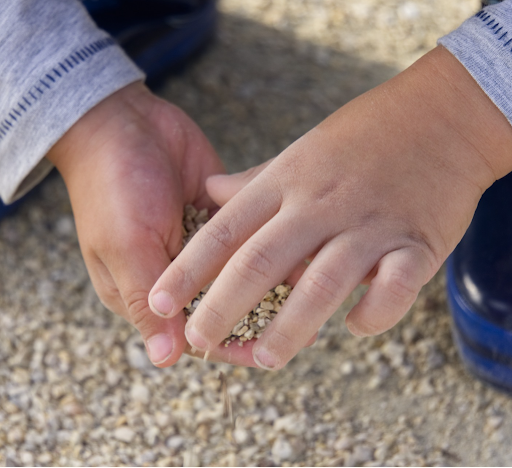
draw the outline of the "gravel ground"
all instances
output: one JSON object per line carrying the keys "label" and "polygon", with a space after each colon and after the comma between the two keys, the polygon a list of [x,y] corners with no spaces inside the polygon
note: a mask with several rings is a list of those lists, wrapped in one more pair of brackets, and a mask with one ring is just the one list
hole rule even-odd
{"label": "gravel ground", "polygon": [[[356,291],[322,331],[315,346],[304,351],[279,373],[214,364],[185,356],[174,368],[156,370],[147,359],[140,339],[131,327],[102,307],[91,286],[79,250],[69,202],[61,180],[53,176],[15,216],[0,222],[0,463],[10,466],[47,465],[265,466],[436,465],[507,465],[512,463],[511,422],[506,416],[512,411],[512,400],[469,377],[459,363],[450,334],[450,323],[444,291],[444,272],[439,273],[423,290],[411,313],[393,330],[377,338],[358,339],[349,335],[342,322],[345,314],[363,292]],[[397,73],[436,44],[436,39],[456,26],[479,7],[476,0],[357,0],[224,0],[218,40],[187,72],[168,81],[161,94],[186,109],[202,126],[231,171],[247,168],[273,156],[343,103]],[[234,424],[224,417],[220,370],[226,375],[233,408]]]}

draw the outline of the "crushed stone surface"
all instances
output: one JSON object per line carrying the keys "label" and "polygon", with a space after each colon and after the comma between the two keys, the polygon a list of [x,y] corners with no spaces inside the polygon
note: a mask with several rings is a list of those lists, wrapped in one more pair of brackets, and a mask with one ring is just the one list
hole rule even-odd
{"label": "crushed stone surface", "polygon": [[[364,291],[356,290],[319,334],[316,345],[301,352],[285,369],[276,373],[212,363],[185,356],[171,369],[155,369],[147,359],[142,342],[132,327],[103,308],[95,294],[82,261],[66,192],[60,178],[53,177],[13,216],[0,222],[0,464],[8,466],[240,466],[509,465],[512,458],[512,422],[506,415],[512,413],[512,399],[481,384],[466,373],[458,359],[451,337],[443,270],[423,289],[411,312],[397,327],[379,337],[359,339],[349,335],[342,319]],[[342,104],[400,71],[433,46],[437,38],[452,29],[478,9],[477,1],[415,0],[222,0],[218,39],[190,69],[169,81],[160,94],[184,108],[202,127],[231,171],[243,170],[272,157]],[[233,414],[233,422],[225,416],[220,371],[224,374]]]}

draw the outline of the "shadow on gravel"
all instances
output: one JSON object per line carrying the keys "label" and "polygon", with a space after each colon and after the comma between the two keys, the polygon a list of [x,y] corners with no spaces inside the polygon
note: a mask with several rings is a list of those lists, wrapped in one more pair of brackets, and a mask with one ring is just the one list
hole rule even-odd
{"label": "shadow on gravel", "polygon": [[379,63],[365,61],[356,56],[298,39],[291,34],[273,29],[241,17],[222,15],[216,41],[197,62],[181,76],[172,79],[159,91],[163,97],[179,105],[195,119],[210,139],[231,172],[243,170],[278,154],[291,143],[349,100],[394,76],[399,71]]}

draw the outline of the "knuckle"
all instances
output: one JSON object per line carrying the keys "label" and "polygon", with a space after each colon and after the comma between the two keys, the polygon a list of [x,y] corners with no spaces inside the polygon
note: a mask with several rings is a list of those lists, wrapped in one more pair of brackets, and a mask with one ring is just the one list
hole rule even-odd
{"label": "knuckle", "polygon": [[152,317],[149,311],[148,298],[147,292],[143,291],[137,291],[130,294],[124,298],[125,303],[129,313],[130,321],[140,332],[140,328],[144,326],[149,317],[153,318]]}
{"label": "knuckle", "polygon": [[287,363],[301,348],[300,344],[293,339],[294,337],[290,336],[287,332],[276,327],[269,334],[268,341],[268,346],[272,353],[276,359],[274,370],[278,370],[284,367]]}
{"label": "knuckle", "polygon": [[276,327],[273,331],[272,329],[273,338],[272,339],[280,343],[280,348],[289,349],[295,349],[296,345],[294,342],[293,338],[283,331]]}
{"label": "knuckle", "polygon": [[225,315],[217,307],[213,306],[205,300],[201,301],[201,306],[203,309],[203,317],[200,326],[210,335],[218,330],[220,331],[226,330],[230,328],[228,324]]}
{"label": "knuckle", "polygon": [[313,304],[320,302],[329,306],[339,306],[338,302],[339,302],[338,298],[341,286],[332,276],[320,271],[312,271],[307,278],[303,292],[306,298]]}
{"label": "knuckle", "polygon": [[426,266],[426,275],[429,279],[437,271],[444,260],[443,252],[452,250],[443,240],[441,243],[444,247],[439,249],[438,243],[434,242],[429,234],[418,228],[412,228],[406,235],[404,245],[410,256]]}
{"label": "knuckle", "polygon": [[99,269],[95,270],[96,274],[91,276],[94,288],[101,303],[108,310],[124,317],[126,315],[126,311],[122,303],[119,290],[113,281],[111,276],[109,274],[105,274],[106,269]]}
{"label": "knuckle", "polygon": [[313,198],[316,202],[324,204],[329,203],[334,199],[339,199],[339,188],[340,182],[336,178],[331,180],[326,180],[322,186],[313,193]]}
{"label": "knuckle", "polygon": [[[281,175],[275,167],[273,169],[269,168],[265,169],[265,174],[266,178],[269,183],[269,186],[273,187],[274,190],[276,190],[280,201],[279,203],[282,204],[284,199],[284,189],[282,183],[282,179]],[[287,171],[289,168],[287,166]]]}
{"label": "knuckle", "polygon": [[380,326],[374,322],[367,319],[362,318],[358,318],[356,322],[357,329],[369,336],[374,336],[379,334],[383,331],[383,327]]}
{"label": "knuckle", "polygon": [[244,180],[249,181],[250,181],[259,175],[261,171],[261,167],[260,166],[250,167],[247,171],[246,170],[243,174],[243,176]]}
{"label": "knuckle", "polygon": [[120,306],[121,302],[119,296],[110,295],[103,292],[97,294],[103,307],[116,314],[124,317],[126,311]]}
{"label": "knuckle", "polygon": [[177,260],[171,264],[172,278],[167,278],[165,282],[160,284],[165,284],[165,289],[167,290],[177,297],[179,297],[181,293],[188,290],[192,281],[188,270],[183,268],[178,260]]}
{"label": "knuckle", "polygon": [[395,302],[402,303],[411,301],[411,299],[417,297],[418,289],[414,283],[412,278],[408,271],[402,268],[398,268],[391,272],[387,281],[386,287],[389,293]]}
{"label": "knuckle", "polygon": [[108,282],[100,284],[102,285],[97,288],[97,292],[101,302],[105,305],[106,304],[110,304],[117,300],[120,296],[117,287]]}
{"label": "knuckle", "polygon": [[212,219],[210,222],[205,224],[201,231],[207,236],[207,238],[211,239],[217,248],[222,248],[225,250],[230,251],[234,246],[234,237],[229,226],[220,221]]}
{"label": "knuckle", "polygon": [[238,259],[234,264],[234,268],[238,275],[248,281],[254,283],[261,279],[270,279],[269,272],[273,270],[273,263],[266,251],[266,248],[260,245],[254,246],[254,245],[246,248],[241,251]]}

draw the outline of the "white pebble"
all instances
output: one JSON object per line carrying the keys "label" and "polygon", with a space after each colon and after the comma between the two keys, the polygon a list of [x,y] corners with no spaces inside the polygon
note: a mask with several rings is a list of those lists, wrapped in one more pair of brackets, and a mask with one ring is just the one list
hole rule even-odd
{"label": "white pebble", "polygon": [[356,446],[353,452],[353,457],[356,464],[362,464],[371,461],[373,458],[373,450],[371,447],[364,445],[358,445],[360,446]]}
{"label": "white pebble", "polygon": [[75,232],[75,226],[72,216],[63,216],[56,221],[55,228],[55,233],[60,237],[67,237],[73,235]]}
{"label": "white pebble", "polygon": [[16,444],[21,443],[24,439],[24,434],[21,428],[19,427],[14,427],[14,428],[10,430],[7,434],[7,439],[8,443],[13,445]]}
{"label": "white pebble", "polygon": [[127,359],[129,364],[132,368],[141,370],[142,369],[154,368],[154,367],[148,357],[141,339],[139,335],[135,334],[126,342],[125,350]]}
{"label": "white pebble", "polygon": [[354,440],[350,437],[343,437],[341,438],[335,442],[334,446],[335,450],[342,451],[350,449],[353,445],[354,444]]}
{"label": "white pebble", "polygon": [[140,457],[141,464],[147,464],[147,463],[151,464],[156,460],[156,456],[154,452],[152,451],[145,451]]}
{"label": "white pebble", "polygon": [[114,431],[114,435],[115,439],[116,439],[123,442],[128,443],[132,442],[135,436],[135,432],[130,428],[126,426],[123,426],[118,428]]}
{"label": "white pebble", "polygon": [[246,443],[249,439],[249,432],[246,430],[242,428],[236,428],[233,432],[233,437],[235,440],[237,444],[242,445]]}
{"label": "white pebble", "polygon": [[156,422],[159,427],[163,428],[168,426],[170,422],[170,415],[159,411],[155,414],[155,418]]}
{"label": "white pebble", "polygon": [[130,394],[131,398],[133,401],[137,401],[146,404],[148,404],[150,400],[150,392],[148,388],[144,385],[142,384],[133,384],[130,390]]}
{"label": "white pebble", "polygon": [[186,439],[181,436],[170,436],[166,441],[166,445],[168,448],[176,450],[179,449],[185,445],[185,440]]}
{"label": "white pebble", "polygon": [[502,425],[503,421],[503,417],[501,416],[493,416],[489,417],[486,424],[490,429],[494,430],[498,428]]}
{"label": "white pebble", "polygon": [[244,388],[242,384],[237,382],[230,385],[229,384],[228,390],[228,394],[229,392],[230,396],[235,397],[240,394],[243,390],[243,388]]}
{"label": "white pebble", "polygon": [[200,463],[198,455],[190,451],[188,451],[184,453],[183,458],[183,467],[196,467],[200,466]]}
{"label": "white pebble", "polygon": [[20,455],[20,459],[24,466],[33,466],[34,464],[34,458],[31,452],[22,452]]}
{"label": "white pebble", "polygon": [[105,376],[106,381],[109,386],[113,387],[117,385],[121,379],[122,378],[122,374],[116,370],[112,368],[108,368],[106,371]]}
{"label": "white pebble", "polygon": [[353,373],[355,369],[354,365],[352,361],[345,361],[347,362],[343,362],[340,367],[341,374],[346,376],[349,375],[353,374]]}
{"label": "white pebble", "polygon": [[160,433],[160,431],[156,426],[152,426],[154,427],[151,427],[145,432],[144,437],[145,440],[148,445],[151,446],[155,445],[157,438]]}
{"label": "white pebble", "polygon": [[52,456],[50,453],[46,452],[39,455],[37,459],[40,464],[50,464],[52,461]]}
{"label": "white pebble", "polygon": [[271,405],[266,408],[263,416],[264,420],[268,422],[272,422],[279,418],[279,414],[278,411],[275,406]]}
{"label": "white pebble", "polygon": [[275,431],[283,431],[291,435],[300,435],[304,433],[306,428],[304,418],[300,415],[295,414],[291,414],[279,418],[275,421],[273,426]]}
{"label": "white pebble", "polygon": [[293,456],[294,452],[292,447],[288,441],[282,438],[277,438],[274,443],[272,447],[271,452],[273,457],[277,462],[286,460],[290,460]]}
{"label": "white pebble", "polygon": [[203,389],[203,387],[201,383],[198,379],[190,379],[187,384],[187,388],[194,394],[200,393]]}
{"label": "white pebble", "polygon": [[399,368],[404,363],[405,346],[395,341],[390,340],[385,343],[382,347],[382,351],[385,356],[389,359],[390,363],[393,368]]}

